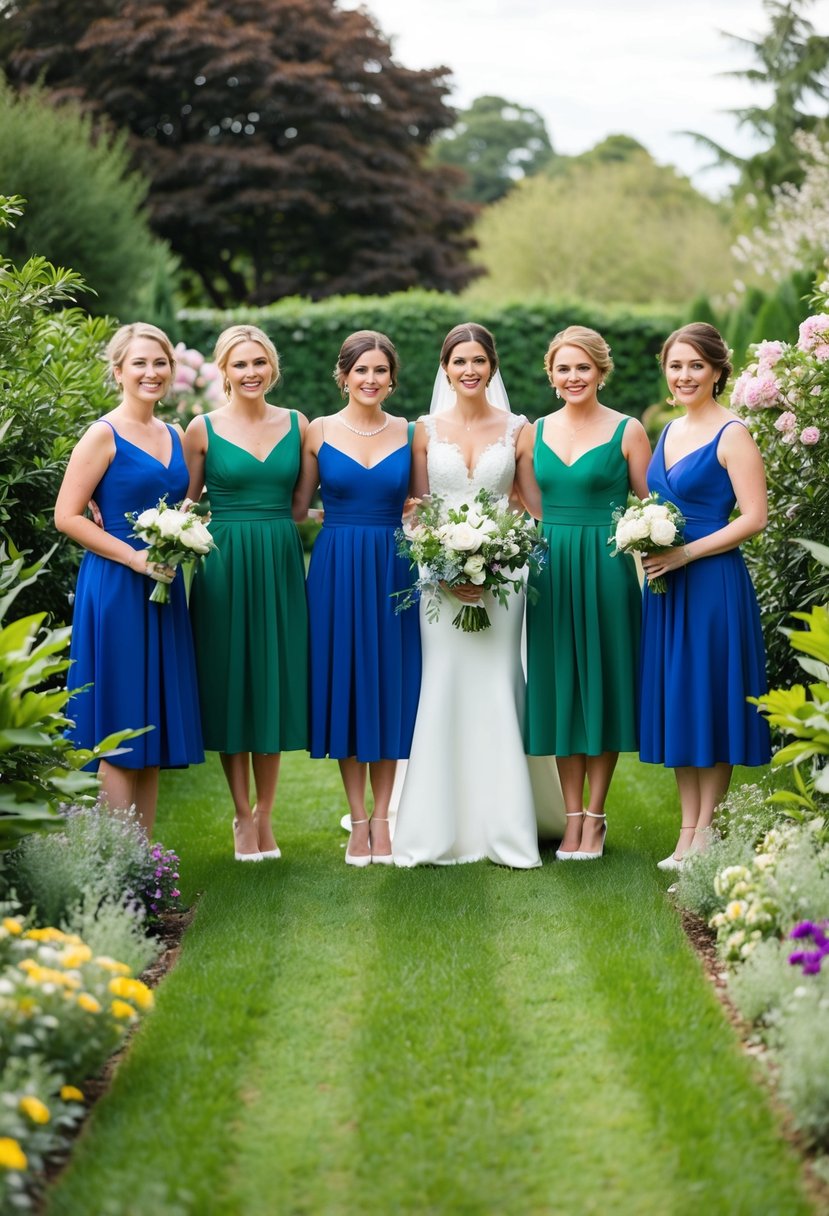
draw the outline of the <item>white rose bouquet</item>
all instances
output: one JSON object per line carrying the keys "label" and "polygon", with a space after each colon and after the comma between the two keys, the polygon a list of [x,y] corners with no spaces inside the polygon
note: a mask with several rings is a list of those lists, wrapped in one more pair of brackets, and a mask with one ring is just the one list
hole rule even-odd
{"label": "white rose bouquet", "polygon": [[[665,550],[682,545],[685,519],[674,503],[661,500],[659,495],[655,493],[642,500],[630,493],[626,506],[617,508],[612,515],[613,531],[607,543],[615,546],[612,555],[637,553],[641,555]],[[649,589],[659,595],[667,590],[666,577],[659,577],[649,582]]]}
{"label": "white rose bouquet", "polygon": [[[200,562],[216,545],[206,525],[194,512],[170,506],[163,497],[156,506],[139,513],[127,513],[126,518],[133,523],[132,535],[146,543],[149,549],[148,560],[154,562],[174,567],[188,561]],[[149,598],[153,603],[164,604],[169,602],[170,593],[168,584],[157,582]]]}
{"label": "white rose bouquet", "polygon": [[[448,508],[436,495],[427,499],[397,533],[398,552],[421,570],[414,586],[399,594],[398,612],[411,606],[422,596],[428,620],[433,621],[439,618],[441,602],[440,590],[463,584],[472,584],[492,593],[501,605],[506,605],[510,593],[520,591],[524,584],[523,577],[515,575],[530,565],[540,566],[547,546],[534,521],[517,513],[510,507],[508,499],[480,489],[471,505]],[[452,624],[466,632],[477,632],[490,627],[491,622],[484,603],[462,604]]]}

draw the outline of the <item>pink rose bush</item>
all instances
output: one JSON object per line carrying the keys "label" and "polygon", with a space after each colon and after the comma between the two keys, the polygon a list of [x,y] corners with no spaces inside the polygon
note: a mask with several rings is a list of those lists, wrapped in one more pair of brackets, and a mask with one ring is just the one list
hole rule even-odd
{"label": "pink rose bush", "polygon": [[171,397],[176,413],[186,419],[198,414],[202,414],[226,403],[220,372],[214,364],[206,359],[202,353],[179,342],[175,348],[176,367],[171,393]]}

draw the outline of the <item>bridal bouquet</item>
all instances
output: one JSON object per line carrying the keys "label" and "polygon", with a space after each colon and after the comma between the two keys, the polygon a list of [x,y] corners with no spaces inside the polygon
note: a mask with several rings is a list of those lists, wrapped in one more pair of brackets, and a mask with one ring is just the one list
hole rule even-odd
{"label": "bridal bouquet", "polygon": [[[209,531],[197,514],[191,511],[170,506],[163,497],[156,506],[139,513],[127,513],[126,517],[133,525],[132,535],[148,544],[148,561],[175,567],[186,561],[200,562],[216,546]],[[157,582],[149,598],[153,603],[164,604],[169,603],[170,593],[169,584]]]}
{"label": "bridal bouquet", "polygon": [[[523,586],[523,578],[514,576],[528,566],[542,564],[545,543],[533,521],[512,510],[506,497],[499,497],[480,489],[471,505],[464,504],[455,508],[447,507],[438,496],[430,496],[397,533],[398,552],[421,570],[415,585],[402,593],[398,611],[409,607],[423,597],[428,621],[438,620],[441,602],[440,588],[472,584],[492,593],[501,605],[506,605],[510,592],[519,592]],[[451,624],[466,632],[477,632],[490,627],[491,622],[485,606],[479,602],[462,605]]]}
{"label": "bridal bouquet", "polygon": [[[626,507],[617,507],[612,516],[614,529],[607,543],[614,545],[613,556],[623,553],[628,554],[644,554],[662,551],[681,545],[683,541],[682,530],[686,521],[674,503],[660,500],[660,496],[654,493],[642,500],[630,493]],[[649,589],[659,595],[667,590],[667,582],[663,576],[649,582]]]}

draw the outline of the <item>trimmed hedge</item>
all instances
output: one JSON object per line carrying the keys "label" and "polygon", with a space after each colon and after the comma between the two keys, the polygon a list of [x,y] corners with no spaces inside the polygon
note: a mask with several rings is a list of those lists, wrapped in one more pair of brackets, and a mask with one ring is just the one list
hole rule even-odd
{"label": "trimmed hedge", "polygon": [[415,290],[384,297],[339,297],[315,303],[293,297],[262,309],[186,310],[179,314],[179,335],[186,344],[209,355],[220,331],[233,323],[258,324],[275,342],[282,364],[282,380],[272,396],[275,401],[296,407],[311,417],[332,413],[340,406],[331,373],[343,338],[357,329],[368,328],[386,332],[396,344],[401,360],[400,384],[393,403],[395,411],[412,419],[428,410],[441,344],[447,331],[461,321],[473,319],[489,327],[496,336],[503,374],[513,409],[534,418],[551,410],[554,401],[542,362],[551,337],[569,324],[583,324],[599,330],[610,344],[616,368],[604,397],[607,404],[636,416],[666,393],[656,359],[664,338],[679,322],[679,317],[666,310],[612,309],[569,300],[541,301],[475,308],[473,317],[464,302],[452,295]]}

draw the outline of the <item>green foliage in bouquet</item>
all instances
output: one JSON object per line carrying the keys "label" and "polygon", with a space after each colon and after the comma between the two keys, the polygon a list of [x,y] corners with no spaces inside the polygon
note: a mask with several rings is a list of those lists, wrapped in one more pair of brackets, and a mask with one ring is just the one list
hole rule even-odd
{"label": "green foliage in bouquet", "polygon": [[[44,535],[53,538],[53,508],[70,451],[85,428],[117,403],[101,355],[114,326],[108,319],[90,317],[70,305],[84,284],[79,274],[56,267],[40,256],[32,257],[19,268],[0,255],[0,532],[25,555],[43,551]],[[20,615],[45,610],[57,621],[66,620],[79,557],[78,547],[60,536],[46,576],[40,581],[36,593],[23,592],[16,606]],[[3,230],[13,226],[24,207],[24,199],[0,196],[0,250]]]}

